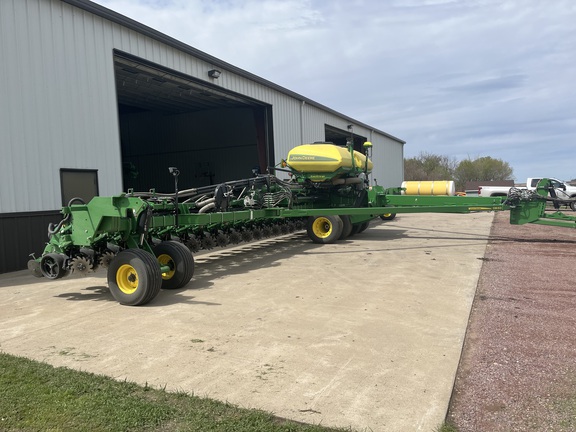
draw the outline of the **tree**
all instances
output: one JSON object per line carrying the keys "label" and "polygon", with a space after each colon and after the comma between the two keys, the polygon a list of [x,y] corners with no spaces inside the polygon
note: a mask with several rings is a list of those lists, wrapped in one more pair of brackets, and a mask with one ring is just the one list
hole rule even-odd
{"label": "tree", "polygon": [[457,161],[448,157],[422,152],[418,157],[410,158],[404,160],[404,179],[408,181],[452,180]]}
{"label": "tree", "polygon": [[457,190],[464,190],[466,182],[473,181],[485,181],[508,180],[513,177],[513,170],[508,163],[501,160],[486,156],[472,160],[468,158],[460,162],[456,167],[454,171],[454,178]]}
{"label": "tree", "polygon": [[437,155],[423,152],[417,157],[404,159],[404,180],[411,181],[454,180],[455,184],[457,190],[465,190],[466,182],[473,181],[485,181],[508,180],[513,177],[513,170],[507,162],[490,157],[480,157],[473,160],[469,158],[459,162],[446,156]]}

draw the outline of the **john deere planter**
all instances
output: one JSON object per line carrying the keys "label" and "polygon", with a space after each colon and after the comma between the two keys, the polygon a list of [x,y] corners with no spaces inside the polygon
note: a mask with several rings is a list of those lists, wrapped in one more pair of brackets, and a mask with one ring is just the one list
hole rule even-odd
{"label": "john deere planter", "polygon": [[111,197],[95,197],[87,204],[76,198],[61,210],[63,217],[59,223],[48,227],[48,242],[40,257],[29,261],[28,266],[35,276],[57,279],[73,273],[84,275],[105,267],[111,293],[118,302],[127,305],[143,305],[154,299],[162,289],[177,289],[188,285],[194,274],[193,253],[199,250],[290,233],[305,228],[311,241],[321,244],[333,243],[365,230],[370,220],[381,217],[389,220],[399,213],[431,212],[462,213],[511,209],[511,223],[538,223],[576,227],[576,219],[557,212],[551,215],[545,212],[549,184],[544,179],[536,193],[518,192],[509,197],[482,198],[478,197],[404,195],[401,188],[385,189],[368,183],[368,175],[373,167],[368,155],[371,143],[364,144],[365,154],[354,150],[351,144],[346,148],[326,143],[302,145],[293,149],[286,160],[272,170],[289,172],[290,180],[283,180],[271,174],[209,186],[178,191],[177,184],[179,172],[176,168],[168,168],[175,180],[175,193],[139,192],[132,191]]}

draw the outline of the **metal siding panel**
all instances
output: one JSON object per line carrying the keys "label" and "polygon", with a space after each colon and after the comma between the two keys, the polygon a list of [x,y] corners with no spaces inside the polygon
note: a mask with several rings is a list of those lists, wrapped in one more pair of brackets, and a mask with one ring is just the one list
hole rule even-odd
{"label": "metal siding panel", "polygon": [[[111,45],[106,46],[104,20],[95,20],[93,16],[56,0],[16,0],[11,2],[1,1],[0,25],[2,34],[1,42],[3,65],[0,87],[3,98],[2,110],[8,110],[1,116],[0,143],[9,163],[2,163],[0,213],[60,208],[60,167],[99,169],[102,193],[116,193],[121,183],[117,131],[116,106]],[[15,184],[8,185],[7,178],[16,179]]]}
{"label": "metal siding panel", "polygon": [[17,54],[15,47],[16,20],[13,2],[0,1],[0,49],[3,54],[0,64],[0,95],[2,95],[2,103],[0,103],[0,147],[3,157],[0,158],[0,210],[16,207],[15,199],[14,170],[17,156],[20,152],[15,143],[17,139],[16,134],[19,130],[14,125],[18,120],[14,114],[20,109],[17,95],[11,83],[16,82],[19,70],[13,64]]}
{"label": "metal siding panel", "polygon": [[403,179],[403,145],[381,134],[375,133],[372,139],[373,146],[372,157],[374,164],[373,178],[377,180],[378,184],[387,187],[399,187]]}
{"label": "metal siding panel", "polygon": [[[2,62],[6,65],[5,69],[7,76],[0,80],[0,92],[3,96],[2,104],[7,110],[8,124],[0,128],[0,141],[4,153],[5,148],[10,150],[7,169],[2,171],[2,184],[5,189],[1,189],[0,212],[14,211],[19,207],[25,210],[29,201],[41,202],[42,195],[38,193],[38,186],[41,182],[36,167],[38,163],[37,151],[42,135],[38,123],[41,116],[40,103],[43,86],[42,74],[34,73],[41,70],[42,62],[36,57],[28,54],[37,44],[42,43],[39,26],[37,24],[39,14],[38,3],[25,1],[15,1],[11,3],[2,3],[3,9],[0,14],[2,21]],[[6,188],[5,178],[16,180]]]}
{"label": "metal siding panel", "polygon": [[[68,74],[66,84],[70,89],[66,99],[65,113],[74,121],[67,123],[71,126],[70,135],[64,138],[70,148],[67,154],[62,155],[61,163],[73,168],[98,168],[102,182],[101,193],[117,193],[121,180],[119,153],[118,126],[116,111],[116,96],[113,70],[112,47],[103,47],[102,51],[91,53],[94,55],[86,55],[87,48],[96,46],[96,39],[101,39],[100,35],[103,31],[102,22],[95,22],[92,15],[72,7],[72,26],[67,26],[75,43],[70,48],[73,54],[68,56],[73,62],[72,74]],[[115,163],[111,163],[108,157],[108,153],[115,154]],[[111,187],[110,182],[116,185]]]}
{"label": "metal siding panel", "polygon": [[291,98],[279,97],[276,94],[272,101],[274,136],[276,163],[280,161],[281,158],[285,158],[290,150],[294,147],[300,144],[301,136],[300,106],[301,102]]}

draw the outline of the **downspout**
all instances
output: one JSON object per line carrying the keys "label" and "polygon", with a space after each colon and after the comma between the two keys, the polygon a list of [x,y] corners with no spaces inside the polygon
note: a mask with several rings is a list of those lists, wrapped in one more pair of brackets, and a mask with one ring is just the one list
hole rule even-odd
{"label": "downspout", "polygon": [[300,144],[303,144],[304,142],[304,129],[303,125],[304,117],[304,106],[306,102],[304,100],[300,101],[302,102],[300,108]]}
{"label": "downspout", "polygon": [[[374,180],[373,179],[373,172],[370,172],[368,179],[369,181],[371,185]],[[370,138],[369,141],[372,142],[373,142],[373,137],[374,131],[375,130],[371,129],[369,134]],[[373,147],[371,153],[371,155],[373,159]],[[371,161],[374,163],[374,160]]]}

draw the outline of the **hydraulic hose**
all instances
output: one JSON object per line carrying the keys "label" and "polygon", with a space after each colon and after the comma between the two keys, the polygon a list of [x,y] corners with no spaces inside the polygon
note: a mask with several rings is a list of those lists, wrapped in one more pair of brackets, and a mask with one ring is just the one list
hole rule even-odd
{"label": "hydraulic hose", "polygon": [[60,230],[62,226],[70,217],[70,213],[68,213],[55,227],[53,223],[49,223],[48,228],[48,239],[50,240],[53,235]]}

